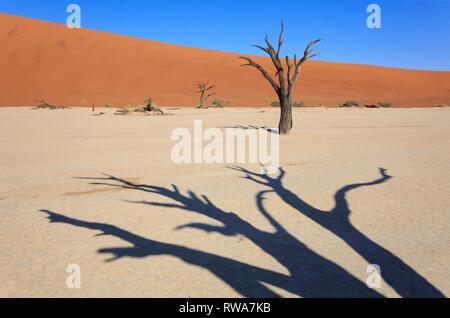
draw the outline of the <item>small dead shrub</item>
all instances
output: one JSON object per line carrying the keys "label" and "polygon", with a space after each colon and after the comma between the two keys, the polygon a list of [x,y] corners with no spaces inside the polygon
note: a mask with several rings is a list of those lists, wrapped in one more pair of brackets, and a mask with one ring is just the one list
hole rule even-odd
{"label": "small dead shrub", "polygon": [[390,108],[392,107],[392,103],[388,102],[379,102],[377,105],[382,108]]}
{"label": "small dead shrub", "polygon": [[140,113],[146,115],[158,116],[167,115],[152,101],[151,97],[145,101],[146,103],[145,105],[141,107],[137,107],[133,105],[127,105],[126,107],[119,109],[115,112],[115,115],[130,115],[133,113]]}
{"label": "small dead shrub", "polygon": [[225,106],[225,102],[223,100],[217,99],[215,101],[214,99],[212,103],[213,107],[218,108],[224,108]]}
{"label": "small dead shrub", "polygon": [[118,116],[127,115],[131,114],[130,110],[126,108],[119,108],[121,109],[117,109],[115,113],[113,114],[115,115],[120,115]]}
{"label": "small dead shrub", "polygon": [[432,107],[437,108],[439,108],[450,107],[446,104],[434,104]]}
{"label": "small dead shrub", "polygon": [[62,106],[58,105],[54,105],[47,103],[44,99],[41,99],[37,100],[37,102],[38,104],[34,107],[31,109],[47,109],[51,110],[64,109],[68,109],[69,107]]}
{"label": "small dead shrub", "polygon": [[359,103],[357,101],[353,100],[349,100],[342,102],[339,106],[339,107],[344,108],[348,108],[359,107]]}
{"label": "small dead shrub", "polygon": [[278,101],[272,101],[270,104],[271,107],[278,107],[279,109],[280,105],[280,102]]}

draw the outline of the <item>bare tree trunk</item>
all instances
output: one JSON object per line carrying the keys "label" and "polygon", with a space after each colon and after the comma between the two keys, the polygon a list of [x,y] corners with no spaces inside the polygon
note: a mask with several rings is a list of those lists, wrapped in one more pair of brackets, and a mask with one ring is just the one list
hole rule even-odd
{"label": "bare tree trunk", "polygon": [[291,130],[293,126],[292,113],[292,106],[290,102],[288,97],[285,97],[279,96],[281,111],[279,126],[279,134],[283,135],[288,134]]}
{"label": "bare tree trunk", "polygon": [[199,108],[205,108],[205,98],[204,94],[201,94],[200,99],[200,104]]}

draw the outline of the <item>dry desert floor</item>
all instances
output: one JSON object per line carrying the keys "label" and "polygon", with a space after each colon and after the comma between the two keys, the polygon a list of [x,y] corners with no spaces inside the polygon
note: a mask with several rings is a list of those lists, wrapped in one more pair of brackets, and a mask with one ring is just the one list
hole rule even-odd
{"label": "dry desert floor", "polygon": [[[276,297],[440,297],[450,295],[450,109],[301,109],[294,112],[295,130],[291,135],[280,138],[280,157],[283,174],[271,176],[258,175],[259,167],[255,165],[177,165],[171,162],[171,131],[178,126],[192,129],[194,120],[202,119],[205,127],[276,126],[278,117],[277,109],[170,109],[171,116],[113,116],[114,109],[97,109],[107,114],[95,117],[89,109],[51,110],[31,110],[27,108],[1,108],[0,116],[0,297]],[[81,289],[67,288],[67,270],[70,264],[80,265]],[[369,264],[379,265],[382,277],[380,288],[367,288],[367,280],[374,277]]]}

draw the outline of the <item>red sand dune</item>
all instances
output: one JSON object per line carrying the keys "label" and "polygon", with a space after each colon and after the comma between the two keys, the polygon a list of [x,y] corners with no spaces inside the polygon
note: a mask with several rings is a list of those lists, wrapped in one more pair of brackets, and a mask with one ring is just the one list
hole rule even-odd
{"label": "red sand dune", "polygon": [[[270,86],[255,69],[240,67],[239,55],[185,47],[84,29],[70,29],[63,25],[8,15],[0,14],[0,106],[19,106],[34,105],[36,100],[42,97],[51,103],[75,106],[103,105],[107,103],[115,106],[141,103],[150,96],[161,106],[196,106],[198,101],[193,83],[199,80],[207,80],[217,84],[217,98],[229,102],[231,106],[268,106],[270,101],[276,99]],[[307,64],[299,81],[296,98],[312,105],[334,106],[346,99],[353,99],[366,104],[387,100],[398,106],[429,106],[439,103],[450,104],[450,72],[435,72],[385,68],[372,66],[312,61]],[[258,57],[258,61],[268,67],[269,59]]]}

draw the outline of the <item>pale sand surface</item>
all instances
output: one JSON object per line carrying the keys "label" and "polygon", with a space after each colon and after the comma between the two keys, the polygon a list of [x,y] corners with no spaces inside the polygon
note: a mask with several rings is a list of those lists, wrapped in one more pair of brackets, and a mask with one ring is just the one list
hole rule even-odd
{"label": "pale sand surface", "polygon": [[[192,128],[194,119],[202,119],[207,127],[242,125],[277,126],[277,109],[171,110],[171,117],[112,116],[114,109],[100,109],[108,115],[95,117],[87,108],[55,111],[3,108],[0,113],[0,296],[101,297],[107,296],[166,297],[294,296],[378,296],[365,287],[367,265],[379,261],[384,278],[379,294],[391,297],[450,294],[449,268],[450,260],[450,109],[311,109],[295,110],[295,131],[289,136],[281,138],[281,164],[286,172],[282,190],[266,193],[262,206],[257,205],[256,194],[271,188],[242,178],[245,174],[220,165],[174,165],[170,158],[171,146],[170,133],[175,126]],[[335,207],[336,191],[348,185],[372,182],[376,184],[344,188],[354,227],[349,227],[345,214],[328,213]],[[67,264],[80,264],[83,285],[77,290],[66,288]],[[112,180],[96,181],[76,177],[103,178],[103,173],[126,179],[128,183]],[[340,191],[337,196],[341,212],[345,211]],[[381,176],[379,167],[386,169],[391,178]],[[90,184],[96,182],[127,186],[123,187]],[[52,211],[53,224],[42,209]],[[260,171],[256,165],[243,165],[252,171]],[[170,206],[154,206],[149,202],[164,202]],[[211,202],[207,205],[200,195],[207,195]],[[196,228],[178,227],[197,222]],[[181,193],[173,192],[171,184],[176,185]],[[392,253],[382,251],[381,246]]]}

